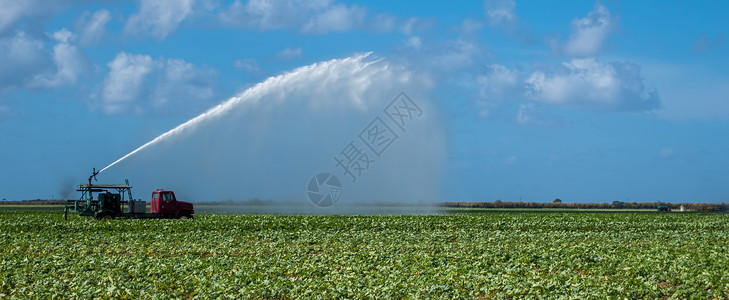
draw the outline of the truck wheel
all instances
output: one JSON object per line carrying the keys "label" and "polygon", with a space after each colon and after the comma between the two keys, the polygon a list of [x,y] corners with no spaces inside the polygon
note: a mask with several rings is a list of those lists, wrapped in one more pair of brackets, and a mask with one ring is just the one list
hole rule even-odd
{"label": "truck wheel", "polygon": [[180,219],[192,219],[193,217],[187,212],[181,212],[178,217]]}
{"label": "truck wheel", "polygon": [[97,220],[110,220],[114,219],[114,216],[111,214],[107,213],[104,213],[97,215]]}

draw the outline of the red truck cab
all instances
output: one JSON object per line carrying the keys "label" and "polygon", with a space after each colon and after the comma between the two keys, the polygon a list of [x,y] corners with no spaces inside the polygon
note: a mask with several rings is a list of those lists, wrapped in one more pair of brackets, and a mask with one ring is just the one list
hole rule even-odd
{"label": "red truck cab", "polygon": [[177,201],[173,191],[159,189],[152,192],[151,201],[151,206],[150,210],[152,214],[157,214],[161,217],[170,218],[193,218],[194,211],[192,202]]}

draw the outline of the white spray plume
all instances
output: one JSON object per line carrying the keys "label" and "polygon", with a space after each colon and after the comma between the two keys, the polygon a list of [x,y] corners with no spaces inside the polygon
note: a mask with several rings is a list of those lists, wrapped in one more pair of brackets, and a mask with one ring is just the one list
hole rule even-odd
{"label": "white spray plume", "polygon": [[99,171],[100,173],[142,150],[191,128],[195,127],[207,120],[223,116],[233,108],[247,101],[257,101],[264,95],[272,93],[274,89],[284,87],[304,74],[320,75],[324,72],[331,72],[335,68],[352,73],[358,73],[382,59],[369,62],[363,62],[363,59],[369,56],[373,52],[368,52],[360,55],[343,59],[336,59],[298,68],[291,72],[270,78],[252,87],[190,120],[164,133],[113,162]]}
{"label": "white spray plume", "polygon": [[[175,190],[179,198],[191,201],[219,201],[227,199],[247,200],[252,198],[307,202],[305,190],[309,179],[319,172],[329,172],[339,177],[344,185],[342,205],[372,201],[433,202],[438,197],[441,172],[447,156],[445,132],[436,110],[427,97],[432,84],[425,75],[410,70],[406,67],[383,59],[372,59],[371,52],[350,57],[315,63],[265,80],[141,146],[103,169],[109,177],[133,178],[135,188],[144,191],[162,187]],[[358,143],[360,133],[375,118],[388,119],[383,110],[400,92],[406,92],[423,110],[422,116],[409,123],[405,131],[397,131],[399,139],[380,156],[371,155],[374,161],[354,183],[336,164],[334,158],[351,142]]]}

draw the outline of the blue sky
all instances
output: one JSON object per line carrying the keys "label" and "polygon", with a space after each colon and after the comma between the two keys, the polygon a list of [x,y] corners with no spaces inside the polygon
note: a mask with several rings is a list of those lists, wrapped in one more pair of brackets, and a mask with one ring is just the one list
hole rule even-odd
{"label": "blue sky", "polygon": [[[402,90],[421,104],[426,116],[358,182],[344,188],[350,196],[367,194],[367,198],[427,198],[438,201],[531,201],[602,202],[623,201],[729,202],[729,141],[729,79],[727,1],[545,1],[490,0],[457,3],[405,1],[227,1],[205,0],[159,1],[0,1],[0,195],[3,200],[76,197],[72,187],[86,180],[92,167],[101,168],[178,125],[233,97],[251,99],[216,121],[211,121],[165,145],[156,145],[100,175],[100,181],[117,182],[129,177],[140,198],[156,187],[173,188],[199,201],[259,198],[298,200],[310,175],[323,169],[342,176],[330,159]],[[290,83],[268,83],[277,90],[248,98],[244,91],[281,73]],[[298,72],[290,70],[316,64]],[[306,138],[307,130],[319,132]]]}

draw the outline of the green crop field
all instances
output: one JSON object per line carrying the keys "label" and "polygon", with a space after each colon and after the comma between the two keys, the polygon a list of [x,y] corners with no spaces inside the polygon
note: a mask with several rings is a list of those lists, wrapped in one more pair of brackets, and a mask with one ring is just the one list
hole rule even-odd
{"label": "green crop field", "polygon": [[47,210],[0,209],[0,299],[55,298],[160,298],[528,298],[532,297],[611,298],[729,298],[729,214],[631,212],[627,213],[592,212],[492,212],[426,216],[289,216],[285,215],[201,214],[194,220],[128,220],[94,221],[74,216],[65,222],[60,212]]}

